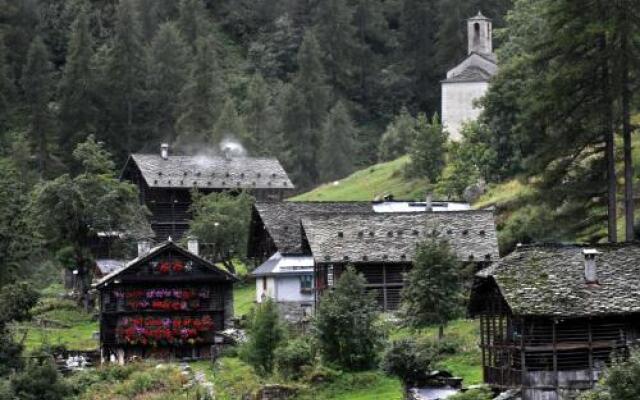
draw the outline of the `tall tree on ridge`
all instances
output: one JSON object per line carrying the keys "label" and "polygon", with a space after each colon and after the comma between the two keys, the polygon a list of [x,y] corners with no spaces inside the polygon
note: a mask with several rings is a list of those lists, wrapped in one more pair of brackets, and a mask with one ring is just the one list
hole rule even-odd
{"label": "tall tree on ridge", "polygon": [[213,38],[210,36],[197,38],[195,55],[189,67],[190,71],[187,82],[179,94],[180,101],[177,125],[179,135],[178,141],[184,144],[188,142],[202,144],[206,142],[210,132],[220,112],[225,91],[220,69],[218,65],[213,42]]}
{"label": "tall tree on ridge", "polygon": [[319,46],[314,35],[309,31],[305,35],[297,57],[299,66],[299,71],[293,81],[285,91],[283,104],[282,119],[282,128],[283,136],[288,152],[284,159],[285,165],[298,189],[308,188],[318,182],[319,176],[317,169],[317,153],[319,148],[320,134],[327,110],[327,90],[325,82],[325,76],[321,60]]}
{"label": "tall tree on ridge", "polygon": [[356,135],[356,131],[347,109],[343,102],[339,101],[331,110],[323,127],[321,148],[320,148],[318,169],[321,179],[326,182],[342,178],[346,176],[353,171],[353,142]]}
{"label": "tall tree on ridge", "polygon": [[49,106],[53,84],[52,77],[52,68],[47,47],[38,35],[33,40],[27,56],[27,61],[22,74],[22,88],[24,92],[24,96],[29,112],[29,134],[31,141],[35,146],[38,169],[41,176],[47,172],[49,163],[52,138],[52,118]]}
{"label": "tall tree on ridge", "polygon": [[[9,67],[7,58],[6,47],[4,43],[4,38],[0,35],[0,131],[4,128],[8,114],[10,102],[15,92],[13,83],[9,77]],[[2,137],[0,134],[0,140]]]}
{"label": "tall tree on ridge", "polygon": [[234,139],[239,141],[242,143],[251,142],[243,118],[239,115],[234,100],[230,95],[225,100],[224,105],[218,118],[212,129],[211,142],[212,144],[218,146],[224,139]]}
{"label": "tall tree on ridge", "polygon": [[204,19],[206,15],[206,10],[202,1],[203,0],[180,0],[178,26],[182,32],[187,43],[195,49],[197,39],[206,35],[205,28],[205,23]]}
{"label": "tall tree on ridge", "polygon": [[179,94],[187,80],[187,72],[185,66],[187,51],[186,44],[182,38],[179,31],[173,23],[166,23],[161,25],[152,41],[149,51],[149,70],[148,79],[149,101],[152,109],[151,126],[153,137],[173,143],[177,135],[175,126],[178,112]]}
{"label": "tall tree on ridge", "polygon": [[108,117],[110,120],[107,124],[109,130],[107,134],[112,144],[117,150],[116,157],[122,157],[137,149],[138,145],[146,141],[141,128],[144,122],[142,109],[146,96],[146,63],[136,11],[132,0],[123,0],[118,4],[114,39],[110,50],[107,55],[104,76],[107,94],[106,100],[109,113]]}
{"label": "tall tree on ridge", "polygon": [[95,103],[95,83],[92,69],[93,47],[93,42],[89,28],[89,21],[86,6],[83,6],[77,16],[73,24],[72,31],[68,47],[67,59],[58,91],[59,99],[59,122],[61,135],[60,139],[62,154],[70,157],[75,146],[87,135],[95,131],[95,125],[97,109]]}
{"label": "tall tree on ridge", "polygon": [[252,154],[263,155],[272,155],[276,147],[273,142],[276,140],[275,129],[276,124],[273,106],[267,84],[262,76],[257,72],[251,79],[247,92],[244,109],[245,123],[250,139],[245,145]]}

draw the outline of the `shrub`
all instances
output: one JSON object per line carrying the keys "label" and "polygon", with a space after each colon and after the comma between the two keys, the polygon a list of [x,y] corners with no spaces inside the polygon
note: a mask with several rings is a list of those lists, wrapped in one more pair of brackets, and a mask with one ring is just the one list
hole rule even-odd
{"label": "shrub", "polygon": [[303,373],[303,367],[312,365],[314,360],[314,353],[311,342],[307,337],[300,337],[289,341],[285,344],[278,347],[276,350],[274,355],[276,368],[284,377],[291,379],[299,379]]}
{"label": "shrub", "polygon": [[274,358],[274,351],[280,343],[284,336],[284,332],[280,322],[276,304],[270,298],[257,307],[254,314],[249,331],[249,340],[242,348],[240,352],[242,360],[253,366],[258,374],[265,375],[271,373],[273,368]]}
{"label": "shrub", "polygon": [[15,398],[23,400],[61,400],[71,393],[71,389],[59,374],[51,360],[46,360],[43,362],[33,362],[28,364],[24,370],[11,378],[11,385]]}
{"label": "shrub", "polygon": [[356,272],[350,265],[342,274],[334,288],[323,296],[317,310],[314,327],[320,353],[325,360],[344,368],[353,370],[370,368],[376,360],[376,352],[379,341],[379,334],[376,328],[375,322],[378,316],[377,305],[372,293],[366,291],[364,277]]}
{"label": "shrub", "polygon": [[492,391],[488,387],[484,387],[475,388],[468,390],[468,391],[456,394],[448,398],[450,400],[490,400],[494,398]]}
{"label": "shrub", "polygon": [[385,349],[380,366],[382,370],[388,374],[399,377],[405,385],[414,384],[419,384],[425,380],[429,371],[429,367],[437,356],[437,349],[432,345],[422,342],[422,343],[413,338],[403,338],[389,343]]}
{"label": "shrub", "polygon": [[332,382],[334,381],[342,375],[342,371],[328,367],[328,366],[320,364],[316,364],[310,369],[305,373],[303,380],[308,383],[312,384],[316,384]]}

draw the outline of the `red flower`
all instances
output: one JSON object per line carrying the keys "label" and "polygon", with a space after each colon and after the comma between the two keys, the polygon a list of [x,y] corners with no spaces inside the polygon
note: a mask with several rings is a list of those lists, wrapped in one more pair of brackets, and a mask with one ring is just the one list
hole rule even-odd
{"label": "red flower", "polygon": [[171,266],[169,262],[163,262],[159,264],[158,269],[160,273],[164,274],[168,274],[171,268]]}
{"label": "red flower", "polygon": [[174,272],[182,272],[184,269],[184,264],[180,261],[178,260],[173,262],[172,268]]}

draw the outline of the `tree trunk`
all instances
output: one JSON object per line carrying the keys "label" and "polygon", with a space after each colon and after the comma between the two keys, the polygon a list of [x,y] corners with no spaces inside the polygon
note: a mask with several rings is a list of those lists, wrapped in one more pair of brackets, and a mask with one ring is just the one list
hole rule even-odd
{"label": "tree trunk", "polygon": [[438,339],[439,341],[443,340],[444,336],[444,325],[440,324],[438,328]]}
{"label": "tree trunk", "polygon": [[602,60],[601,82],[602,90],[603,119],[602,124],[602,134],[606,144],[605,153],[607,174],[607,188],[608,240],[612,243],[617,242],[617,217],[616,188],[615,151],[613,121],[613,113],[611,101],[610,73],[608,63],[609,61],[606,55],[607,49],[607,40],[604,34],[602,34],[599,41],[599,48]]}
{"label": "tree trunk", "polygon": [[634,207],[633,174],[632,144],[631,135],[630,108],[631,91],[630,88],[628,44],[629,38],[627,17],[624,9],[619,9],[620,15],[622,22],[622,28],[620,34],[621,69],[622,109],[622,121],[624,156],[624,186],[625,222],[625,241],[631,241],[634,239]]}

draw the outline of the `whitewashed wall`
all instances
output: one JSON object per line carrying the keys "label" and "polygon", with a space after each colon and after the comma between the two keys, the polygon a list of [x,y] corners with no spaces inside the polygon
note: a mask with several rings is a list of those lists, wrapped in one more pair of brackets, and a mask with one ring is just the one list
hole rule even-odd
{"label": "whitewashed wall", "polygon": [[278,296],[277,301],[299,301],[304,302],[308,301],[313,302],[314,298],[313,293],[300,293],[300,280],[299,276],[282,276],[277,278],[277,290]]}
{"label": "whitewashed wall", "polygon": [[484,96],[488,88],[488,82],[442,82],[442,123],[449,133],[450,140],[459,141],[461,138],[461,129],[464,122],[474,120],[480,115],[482,109],[474,107],[474,101]]}
{"label": "whitewashed wall", "polygon": [[[257,277],[255,283],[256,281],[256,302],[262,302],[263,296],[272,298],[274,299],[277,294],[277,290],[276,283],[273,277]],[[268,280],[267,281],[267,286],[265,291],[263,284],[264,279]]]}

